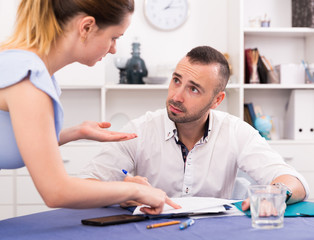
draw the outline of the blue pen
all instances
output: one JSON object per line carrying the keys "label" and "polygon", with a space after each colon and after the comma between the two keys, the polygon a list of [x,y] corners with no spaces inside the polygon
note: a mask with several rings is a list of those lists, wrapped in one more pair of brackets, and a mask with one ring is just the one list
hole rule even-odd
{"label": "blue pen", "polygon": [[122,171],[125,175],[130,176],[127,170],[123,169],[122,170]]}
{"label": "blue pen", "polygon": [[180,227],[180,230],[186,229],[187,228],[195,223],[194,219],[188,219],[188,220],[180,224],[179,229]]}

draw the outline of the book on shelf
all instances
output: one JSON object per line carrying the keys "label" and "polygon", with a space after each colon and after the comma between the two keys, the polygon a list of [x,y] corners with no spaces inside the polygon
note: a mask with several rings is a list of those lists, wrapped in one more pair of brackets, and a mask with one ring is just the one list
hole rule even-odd
{"label": "book on shelf", "polygon": [[254,48],[250,49],[245,49],[245,83],[260,83],[260,79],[258,71],[258,64],[259,56],[259,52],[257,48]]}
{"label": "book on shelf", "polygon": [[248,104],[244,104],[244,121],[248,123],[249,124],[254,127],[253,124],[251,116],[248,108]]}
{"label": "book on shelf", "polygon": [[254,127],[255,127],[254,125],[255,119],[256,121],[256,116],[253,103],[251,102],[249,103],[245,103],[244,106],[244,112],[247,112],[247,115],[244,116],[248,123]]}
{"label": "book on shelf", "polygon": [[270,63],[266,58],[265,56],[261,56],[259,52],[258,48],[247,48],[249,49],[245,49],[245,83],[259,83],[264,84],[272,82],[273,81],[269,81],[269,72],[270,72],[274,71]]}
{"label": "book on shelf", "polygon": [[252,61],[250,55],[250,53],[251,49],[245,49],[245,56],[244,54],[245,58],[245,83],[250,83],[250,77],[252,73]]}
{"label": "book on shelf", "polygon": [[261,59],[265,68],[266,72],[267,80],[266,78],[266,83],[272,83],[279,84],[280,82],[279,76],[277,71],[272,65],[268,59],[264,56],[261,56]]}
{"label": "book on shelf", "polygon": [[268,83],[267,78],[268,71],[267,68],[264,63],[260,55],[259,56],[258,58],[257,69],[260,81],[261,84],[265,84]]}

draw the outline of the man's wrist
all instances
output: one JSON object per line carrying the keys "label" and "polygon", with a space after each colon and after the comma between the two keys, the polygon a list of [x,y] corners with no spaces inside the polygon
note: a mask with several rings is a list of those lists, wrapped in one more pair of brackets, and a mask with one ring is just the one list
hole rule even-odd
{"label": "man's wrist", "polygon": [[282,187],[286,188],[286,198],[285,202],[287,203],[291,197],[292,195],[292,190],[284,184],[279,182],[271,184],[278,187]]}

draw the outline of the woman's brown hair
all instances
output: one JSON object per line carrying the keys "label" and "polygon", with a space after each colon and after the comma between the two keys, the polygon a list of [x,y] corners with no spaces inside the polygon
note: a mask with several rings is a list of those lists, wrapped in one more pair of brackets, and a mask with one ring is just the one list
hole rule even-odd
{"label": "woman's brown hair", "polygon": [[78,14],[84,13],[95,18],[97,26],[101,28],[120,24],[128,13],[134,13],[134,0],[22,0],[18,8],[14,32],[10,38],[0,48],[37,48],[39,53],[44,55],[48,54],[51,46],[58,36],[62,34],[65,26],[68,21]]}

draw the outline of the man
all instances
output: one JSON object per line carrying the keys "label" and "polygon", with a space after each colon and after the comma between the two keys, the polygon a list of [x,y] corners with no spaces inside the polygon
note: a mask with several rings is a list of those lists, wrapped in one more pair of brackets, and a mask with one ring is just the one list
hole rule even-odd
{"label": "man", "polygon": [[[306,198],[309,193],[309,188],[304,178],[291,167],[284,162],[280,155],[273,151],[257,131],[248,124],[238,118],[223,112],[213,110],[221,103],[225,96],[225,89],[230,75],[228,63],[222,54],[208,46],[193,48],[178,64],[173,74],[169,86],[166,109],[148,112],[143,116],[132,121],[123,128],[123,132],[137,132],[138,138],[123,142],[105,143],[102,151],[86,168],[83,172],[83,177],[100,179],[104,181],[121,180],[125,177],[120,169],[125,169],[131,174],[145,177],[152,186],[163,189],[171,197],[197,196],[225,198],[230,198],[233,190],[238,168],[247,173],[259,184],[269,184],[280,183],[286,185],[292,193],[288,203],[300,201]],[[243,209],[249,208],[248,202],[244,202]]]}

